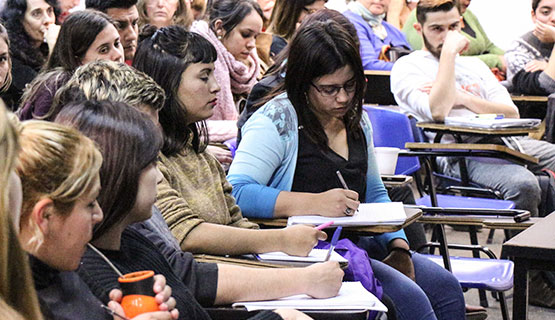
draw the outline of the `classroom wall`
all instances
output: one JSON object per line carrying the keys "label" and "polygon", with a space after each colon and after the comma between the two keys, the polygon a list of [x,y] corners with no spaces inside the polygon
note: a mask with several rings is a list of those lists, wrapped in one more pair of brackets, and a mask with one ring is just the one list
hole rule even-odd
{"label": "classroom wall", "polygon": [[495,44],[503,49],[507,49],[513,40],[519,37],[523,34],[533,29],[533,24],[531,18],[531,0],[472,0],[469,8],[478,18],[489,37]]}

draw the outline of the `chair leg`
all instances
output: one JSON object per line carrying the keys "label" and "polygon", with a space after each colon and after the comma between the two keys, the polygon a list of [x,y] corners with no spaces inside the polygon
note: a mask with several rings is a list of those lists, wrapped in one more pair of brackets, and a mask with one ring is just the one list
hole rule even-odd
{"label": "chair leg", "polygon": [[[470,241],[472,245],[478,245],[478,240],[476,227],[474,226],[469,226],[469,231]],[[478,289],[479,293],[480,305],[483,307],[487,308],[489,305],[487,297],[485,290],[481,289]],[[480,258],[480,254],[478,250],[472,250],[472,254],[474,258]]]}
{"label": "chair leg", "polygon": [[494,237],[495,229],[490,229],[488,236],[487,241],[486,243],[488,244],[492,244],[493,242]]}
{"label": "chair leg", "polygon": [[506,299],[504,292],[499,291],[498,294],[502,316],[503,320],[510,320],[509,312],[508,309]]}

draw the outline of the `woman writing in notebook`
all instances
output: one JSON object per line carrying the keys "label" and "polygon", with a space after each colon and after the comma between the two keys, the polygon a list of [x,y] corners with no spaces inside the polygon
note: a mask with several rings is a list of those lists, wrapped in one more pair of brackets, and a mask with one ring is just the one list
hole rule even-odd
{"label": "woman writing in notebook", "polygon": [[[378,172],[374,155],[370,123],[366,115],[362,113],[362,103],[365,81],[360,54],[352,36],[334,21],[316,22],[300,31],[292,40],[287,63],[287,73],[277,95],[252,115],[242,128],[242,139],[228,176],[239,205],[246,216],[270,218],[312,214],[336,217],[353,214],[360,202],[390,202]],[[382,283],[384,292],[394,301],[399,319],[465,319],[464,299],[458,281],[448,272],[417,254],[411,254],[403,231],[379,235],[372,239],[364,238],[371,257],[384,258],[382,262],[372,259],[371,264],[376,276]],[[344,190],[337,176],[338,170],[351,190]]]}

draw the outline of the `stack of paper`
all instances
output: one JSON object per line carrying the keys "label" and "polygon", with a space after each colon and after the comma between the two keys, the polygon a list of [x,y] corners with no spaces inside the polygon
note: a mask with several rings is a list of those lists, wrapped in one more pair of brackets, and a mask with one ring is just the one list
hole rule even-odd
{"label": "stack of paper", "polygon": [[[314,248],[307,257],[289,255],[283,252],[274,252],[264,253],[256,255],[259,260],[265,262],[280,264],[291,265],[309,265],[313,263],[324,262],[327,255],[329,249],[318,249]],[[330,261],[336,261],[340,263],[340,265],[347,265],[348,261],[336,252],[332,250],[332,253],[330,257]]]}
{"label": "stack of paper", "polygon": [[374,310],[383,312],[387,312],[387,307],[375,296],[364,288],[360,282],[343,282],[343,283],[337,296],[331,298],[321,299],[317,299],[304,295],[297,295],[270,301],[244,302],[234,303],[231,307],[245,307],[248,311],[259,310],[264,310],[280,308],[292,308],[300,310]]}
{"label": "stack of paper", "polygon": [[386,225],[396,225],[404,223],[407,217],[402,202],[391,202],[389,203],[366,203],[360,204],[358,210],[353,216],[337,217],[309,216],[293,216],[288,218],[288,225],[301,224],[311,224],[315,225],[324,223],[330,221],[334,221],[334,226],[359,226]]}
{"label": "stack of paper", "polygon": [[489,128],[491,129],[521,127],[531,128],[540,125],[541,121],[540,119],[536,119],[524,118],[523,119],[509,118],[496,119],[482,118],[474,116],[468,117],[446,117],[444,121],[446,125],[454,126],[458,126],[480,128]]}

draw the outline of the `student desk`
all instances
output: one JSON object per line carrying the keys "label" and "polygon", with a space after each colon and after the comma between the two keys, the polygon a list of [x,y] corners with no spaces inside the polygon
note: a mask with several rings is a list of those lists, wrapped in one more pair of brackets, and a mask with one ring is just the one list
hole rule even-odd
{"label": "student desk", "polygon": [[[315,320],[366,320],[368,317],[368,310],[326,310],[324,311],[313,310],[309,311],[302,311]],[[249,312],[244,309],[234,309],[230,307],[221,307],[219,308],[214,307],[205,309],[213,319],[240,320],[247,319],[255,315],[257,311]]]}
{"label": "student desk", "polygon": [[528,270],[546,270],[555,271],[555,213],[550,214],[503,244],[502,250],[504,255],[514,258],[514,282],[513,305],[513,320],[523,320],[527,319],[528,298]]}
{"label": "student desk", "polygon": [[533,118],[544,119],[546,115],[546,111],[548,103],[548,96],[540,96],[518,95],[511,95],[511,98],[519,110],[520,116],[523,118]]}
{"label": "student desk", "polygon": [[462,136],[498,137],[517,136],[526,136],[532,133],[536,133],[540,131],[540,128],[501,128],[497,129],[483,128],[474,128],[459,126],[452,126],[441,123],[422,122],[418,122],[416,126],[423,129],[424,131],[433,132],[437,134],[434,139],[434,143],[439,143],[444,134],[448,134],[452,135],[458,143],[462,142]]}
{"label": "student desk", "polygon": [[[404,228],[419,219],[422,215],[422,211],[417,208],[411,208],[405,207],[405,211],[407,218],[404,223],[400,224],[376,225],[370,226],[343,227],[343,234],[358,235],[364,235],[381,233],[394,232]],[[249,219],[249,221],[259,224],[262,228],[281,228],[287,226],[287,219],[282,218],[278,219]]]}

